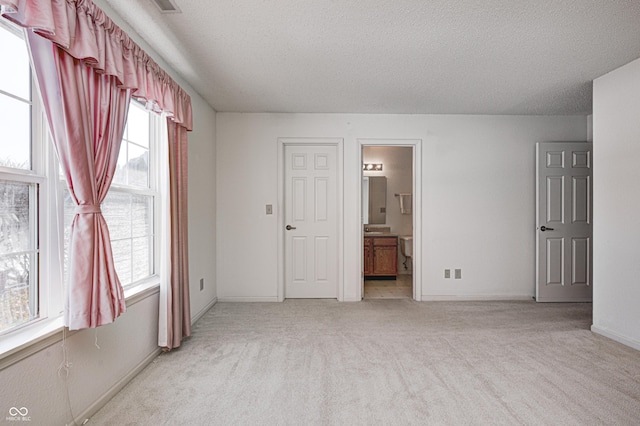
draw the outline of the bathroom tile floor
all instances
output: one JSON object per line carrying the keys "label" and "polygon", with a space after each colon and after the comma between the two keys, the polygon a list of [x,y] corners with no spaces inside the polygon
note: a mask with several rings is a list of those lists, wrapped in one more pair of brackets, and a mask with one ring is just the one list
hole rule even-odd
{"label": "bathroom tile floor", "polygon": [[412,275],[404,274],[398,275],[397,280],[365,280],[364,287],[364,299],[404,299],[413,297],[412,282]]}

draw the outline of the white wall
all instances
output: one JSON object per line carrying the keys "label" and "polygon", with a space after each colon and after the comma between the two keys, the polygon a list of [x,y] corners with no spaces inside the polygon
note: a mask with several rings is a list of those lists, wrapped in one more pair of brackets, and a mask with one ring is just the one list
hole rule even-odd
{"label": "white wall", "polygon": [[[216,182],[215,165],[216,161],[215,150],[215,113],[203,99],[194,92],[190,92],[194,115],[194,129],[189,134],[188,165],[189,169],[188,178],[189,257],[191,316],[192,320],[200,317],[211,305],[216,299],[216,198],[215,194]],[[204,290],[200,290],[200,279],[204,279]]]}
{"label": "white wall", "polygon": [[[424,299],[459,298],[528,298],[534,295],[535,223],[534,208],[535,142],[585,140],[587,136],[587,120],[585,116],[476,116],[406,115],[292,114],[259,114],[217,113],[217,161],[218,297],[222,300],[277,300],[277,238],[279,233],[277,195],[277,138],[282,137],[335,137],[344,139],[344,204],[345,300],[355,300],[361,283],[358,199],[361,166],[358,162],[358,138],[399,139],[422,139],[423,256],[420,260],[423,265],[422,295]],[[462,268],[462,280],[443,279],[444,268]],[[265,204],[274,204],[274,216],[265,215]]]}
{"label": "white wall", "polygon": [[640,168],[637,163],[640,158],[640,59],[598,78],[594,82],[593,133],[594,141],[594,225],[593,229],[594,249],[594,283],[593,330],[627,344],[640,350],[640,231],[640,223],[637,218],[637,213],[640,209],[640,192],[638,188],[640,180]]}
{"label": "white wall", "polygon": [[67,337],[65,345],[68,351],[68,360],[71,364],[67,379],[64,372],[58,372],[63,360],[61,336],[57,334],[47,341],[46,347],[10,366],[0,370],[0,409],[0,420],[4,420],[11,407],[27,407],[32,425],[58,425],[73,424],[73,418],[78,419],[78,424],[108,401],[121,387],[158,354],[157,339],[158,293],[155,292],[132,306],[113,323],[96,329],[76,332]]}
{"label": "white wall", "polygon": [[[10,407],[28,407],[31,424],[63,425],[72,422],[71,413],[81,421],[100,407],[120,388],[158,354],[157,338],[158,328],[158,290],[133,304],[129,303],[127,311],[112,324],[98,328],[97,335],[99,349],[95,346],[96,330],[87,330],[74,333],[66,340],[72,366],[67,381],[58,376],[58,369],[62,361],[61,333],[57,333],[36,348],[33,353],[23,352],[26,357],[0,370],[0,419],[4,420]],[[194,130],[189,135],[189,240],[191,309],[192,319],[197,319],[216,301],[215,200],[215,111],[178,76],[101,0],[95,0],[97,4],[166,70],[191,95],[194,115]],[[199,278],[205,279],[204,291],[199,290]]]}

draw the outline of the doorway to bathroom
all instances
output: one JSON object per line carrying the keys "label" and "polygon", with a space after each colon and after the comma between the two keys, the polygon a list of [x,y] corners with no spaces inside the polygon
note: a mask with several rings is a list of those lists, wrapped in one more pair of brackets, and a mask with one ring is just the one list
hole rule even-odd
{"label": "doorway to bathroom", "polygon": [[416,233],[420,228],[420,195],[418,191],[420,170],[419,162],[420,140],[380,140],[362,139],[360,143],[360,156],[362,167],[360,216],[362,257],[362,276],[361,299],[421,299],[420,272],[420,262],[415,261],[419,252],[419,242]]}

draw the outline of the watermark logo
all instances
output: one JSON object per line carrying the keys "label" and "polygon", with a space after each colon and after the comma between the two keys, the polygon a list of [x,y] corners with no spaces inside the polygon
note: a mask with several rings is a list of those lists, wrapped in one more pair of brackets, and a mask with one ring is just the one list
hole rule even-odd
{"label": "watermark logo", "polygon": [[9,416],[6,416],[6,421],[23,421],[30,422],[32,417],[28,416],[29,412],[28,408],[24,407],[11,407],[9,410]]}

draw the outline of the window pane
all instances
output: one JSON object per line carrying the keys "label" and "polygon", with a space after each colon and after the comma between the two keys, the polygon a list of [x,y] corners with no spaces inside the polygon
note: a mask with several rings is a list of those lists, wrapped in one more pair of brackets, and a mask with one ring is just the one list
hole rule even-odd
{"label": "window pane", "polygon": [[[2,142],[0,146],[0,166],[31,170],[31,122],[30,117],[31,109],[29,104],[17,100],[0,94],[0,139]],[[0,70],[4,67],[0,65]]]}
{"label": "window pane", "polygon": [[132,218],[131,201],[131,195],[114,191],[110,191],[102,204],[101,209],[108,226],[111,240],[117,240],[131,237],[131,222]]}
{"label": "window pane", "polygon": [[31,192],[36,190],[32,184],[6,181],[0,181],[0,255],[26,251],[33,249],[30,226],[30,202]]}
{"label": "window pane", "polygon": [[150,133],[149,129],[150,121],[150,117],[149,112],[139,107],[135,102],[131,102],[128,116],[122,143],[120,150],[116,172],[114,178],[114,183],[125,185],[148,188],[149,184],[149,143]]}
{"label": "window pane", "polygon": [[129,144],[129,160],[127,164],[128,184],[131,185],[141,187],[148,187],[149,161],[149,154],[147,149],[141,148],[133,144]]}
{"label": "window pane", "polygon": [[134,237],[147,236],[152,234],[151,230],[152,228],[152,206],[153,198],[149,196],[135,195],[132,198],[132,236]]}
{"label": "window pane", "polygon": [[4,330],[30,320],[37,316],[37,281],[35,275],[37,263],[37,255],[34,236],[35,232],[35,218],[31,217],[31,200],[35,197],[36,189],[36,184],[0,181],[0,330]]}
{"label": "window pane", "polygon": [[145,278],[153,273],[152,261],[153,251],[153,196],[124,193],[117,191],[110,191],[102,206],[102,211],[109,227],[116,270],[122,284],[126,285]]}
{"label": "window pane", "polygon": [[142,238],[134,238],[132,241],[132,263],[133,267],[132,274],[133,281],[140,280],[152,274],[151,265],[151,237],[144,237]]}
{"label": "window pane", "polygon": [[131,269],[132,265],[131,250],[131,239],[125,239],[127,240],[112,241],[112,249],[116,271],[122,285],[126,285],[132,282],[132,273]]}
{"label": "window pane", "polygon": [[0,69],[0,90],[7,92],[26,100],[30,99],[30,64],[25,41],[21,38],[0,26],[0,46],[2,46],[2,54],[3,58],[11,58],[11,60],[4,60]]}
{"label": "window pane", "polygon": [[115,171],[113,183],[124,185],[149,188],[149,150],[138,146],[134,144],[123,141],[120,149],[117,166]]}
{"label": "window pane", "polygon": [[127,172],[126,165],[127,161],[128,143],[125,141],[123,141],[120,148],[119,155],[113,181],[111,182],[113,183],[125,185],[127,184]]}
{"label": "window pane", "polygon": [[0,256],[0,331],[13,327],[33,319],[37,316],[36,293],[35,285],[30,285],[30,271],[36,262],[34,261],[35,253],[24,253],[20,254],[5,256]]}
{"label": "window pane", "polygon": [[127,125],[127,138],[128,140],[144,147],[149,147],[149,112],[139,107],[133,102],[132,102],[129,109]]}

